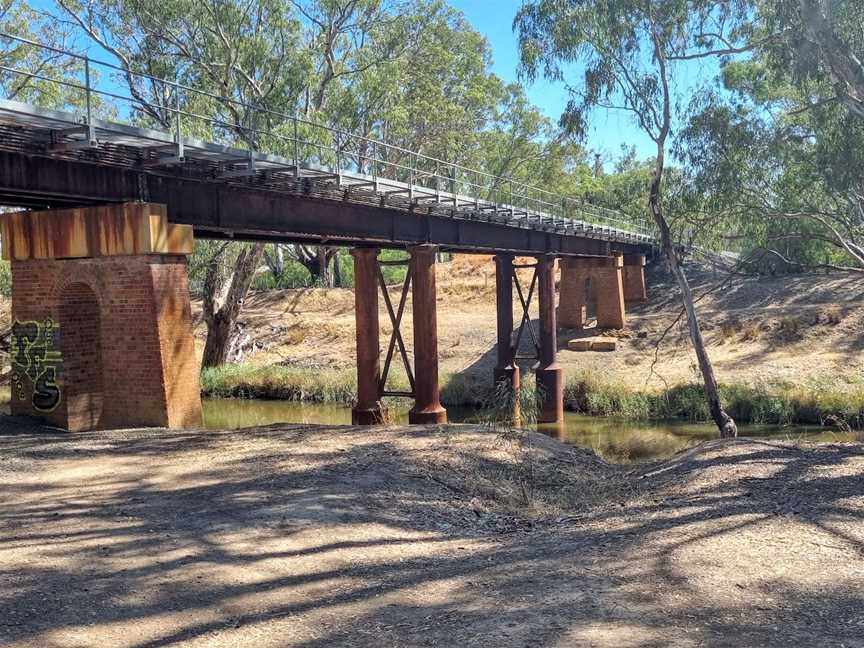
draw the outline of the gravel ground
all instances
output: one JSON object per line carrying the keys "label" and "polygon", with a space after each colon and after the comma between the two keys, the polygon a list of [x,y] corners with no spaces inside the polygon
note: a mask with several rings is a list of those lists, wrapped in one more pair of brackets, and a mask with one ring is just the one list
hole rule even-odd
{"label": "gravel ground", "polygon": [[0,645],[20,647],[303,646],[643,646],[864,646],[864,446],[852,444],[805,446],[749,440],[707,443],[662,463],[636,466],[608,466],[592,454],[535,434],[509,442],[474,427],[378,428],[279,426],[220,432],[141,430],[70,435],[37,428],[4,416],[0,420]]}

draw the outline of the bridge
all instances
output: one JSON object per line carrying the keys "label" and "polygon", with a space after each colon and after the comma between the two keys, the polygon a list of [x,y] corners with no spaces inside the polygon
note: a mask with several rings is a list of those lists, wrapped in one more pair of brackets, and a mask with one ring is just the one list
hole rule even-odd
{"label": "bridge", "polygon": [[[518,387],[517,349],[524,333],[536,342],[537,380],[544,394],[541,421],[562,420],[562,374],[556,363],[556,266],[561,259],[561,326],[583,326],[586,300],[596,299],[599,325],[623,327],[625,298],[644,299],[644,258],[655,241],[652,228],[619,212],[349,132],[211,94],[174,81],[134,73],[106,62],[2,33],[0,41],[48,51],[52,57],[66,57],[81,77],[52,77],[24,65],[0,67],[4,73],[65,90],[63,105],[44,106],[0,98],[0,205],[27,209],[2,216],[3,255],[13,262],[13,412],[40,416],[68,429],[134,425],[188,426],[201,422],[185,263],[193,237],[354,247],[358,386],[355,423],[379,421],[382,396],[413,396],[412,423],[440,422],[447,419],[438,397],[435,268],[436,252],[493,253],[497,262],[498,356],[495,379]],[[377,254],[381,248],[406,249],[408,274],[395,304],[384,283]],[[146,105],[111,79],[117,72],[163,88],[161,103]],[[228,105],[244,119],[232,122],[195,113],[196,98]],[[415,345],[413,367],[398,328],[411,291]],[[391,392],[385,387],[393,359],[403,361],[411,391]],[[379,293],[393,330],[382,365],[379,335]],[[530,286],[519,284],[516,257],[534,257]],[[540,331],[535,335],[528,310],[535,293],[539,299]],[[523,309],[514,344],[513,288]]]}

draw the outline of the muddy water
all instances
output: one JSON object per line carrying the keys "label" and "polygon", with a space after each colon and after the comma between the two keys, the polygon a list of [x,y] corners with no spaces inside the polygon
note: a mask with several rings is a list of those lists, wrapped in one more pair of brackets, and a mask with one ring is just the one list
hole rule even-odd
{"label": "muddy water", "polygon": [[[565,442],[592,449],[608,461],[621,462],[644,461],[668,457],[680,450],[704,440],[716,438],[716,429],[712,425],[675,422],[632,422],[613,419],[588,417],[566,412],[564,426],[558,429],[541,426],[540,430]],[[204,404],[205,426],[211,429],[231,429],[276,423],[290,423],[346,425],[351,423],[350,409],[341,405],[282,401],[215,399],[205,399]],[[817,427],[741,426],[740,435],[745,436],[792,440],[803,439],[828,442],[850,440],[850,436]],[[476,422],[478,414],[477,410],[449,408],[448,413],[451,422]],[[407,409],[395,413],[395,423],[407,423]]]}

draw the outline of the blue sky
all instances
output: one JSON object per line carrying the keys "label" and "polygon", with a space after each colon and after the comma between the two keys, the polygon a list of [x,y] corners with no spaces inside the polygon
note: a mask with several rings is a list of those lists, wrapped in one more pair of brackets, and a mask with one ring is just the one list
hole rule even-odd
{"label": "blue sky", "polygon": [[[448,0],[451,5],[462,12],[477,30],[487,37],[493,52],[495,74],[508,82],[518,80],[517,71],[519,61],[517,39],[512,27],[513,20],[521,4],[521,0]],[[597,111],[592,117],[586,144],[589,148],[602,154],[604,160],[608,161],[620,155],[622,145],[636,146],[639,157],[649,157],[654,155],[654,143],[635,126],[628,115],[620,111]],[[557,122],[567,102],[567,92],[562,83],[551,83],[539,78],[533,85],[524,84],[530,100],[553,120]]]}
{"label": "blue sky", "polygon": [[[518,55],[517,38],[512,29],[513,20],[523,0],[449,0],[450,4],[463,13],[476,30],[485,35],[493,51],[495,74],[507,81],[517,81]],[[611,110],[598,110],[592,113],[586,145],[589,149],[601,153],[606,164],[620,156],[622,146],[635,146],[639,158],[653,157],[656,149],[653,141],[638,128],[626,112]],[[708,79],[712,79],[719,73],[719,63],[715,58],[678,63],[674,67],[674,91],[686,102],[687,98]],[[566,105],[568,97],[563,83],[552,83],[541,79],[530,85],[523,81],[529,98],[553,120],[557,121]],[[575,86],[580,84],[579,71],[574,69],[568,82]]]}
{"label": "blue sky", "polygon": [[[520,81],[517,74],[519,62],[517,40],[512,27],[513,20],[523,0],[447,0],[451,5],[463,13],[472,26],[486,37],[492,49],[494,73],[507,82]],[[598,110],[591,115],[590,126],[585,144],[590,150],[600,153],[606,165],[621,155],[622,146],[635,146],[639,158],[648,158],[654,155],[654,143],[635,124],[627,112]],[[523,83],[530,100],[556,123],[567,103],[568,95],[563,83],[552,83],[541,78],[532,84]],[[705,79],[713,77],[719,69],[716,61],[703,62],[690,62],[676,66],[675,72],[679,93],[685,96]],[[53,3],[49,0],[30,0],[31,5],[40,9],[48,9]],[[574,69],[570,81],[574,86],[580,83],[578,70]]]}

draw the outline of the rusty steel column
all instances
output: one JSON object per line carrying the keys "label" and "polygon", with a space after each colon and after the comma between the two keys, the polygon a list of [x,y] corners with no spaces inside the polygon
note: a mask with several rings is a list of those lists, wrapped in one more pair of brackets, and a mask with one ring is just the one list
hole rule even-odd
{"label": "rusty steel column", "polygon": [[555,296],[555,258],[549,254],[537,258],[540,335],[540,355],[536,375],[538,388],[543,393],[538,419],[539,423],[563,423],[563,381],[562,370],[556,362],[557,346]]}
{"label": "rusty steel column", "polygon": [[[494,381],[496,388],[502,383],[506,383],[514,394],[518,394],[520,382],[520,374],[519,369],[515,362],[515,351],[512,344],[512,335],[514,323],[513,314],[513,281],[512,277],[514,255],[503,253],[495,256],[496,268],[496,298],[497,320],[497,361],[493,373]],[[514,399],[514,418],[518,417],[518,399]]]}
{"label": "rusty steel column", "polygon": [[438,377],[437,325],[436,302],[435,259],[437,247],[429,245],[410,247],[411,260],[409,266],[412,278],[412,314],[414,337],[415,406],[409,413],[409,422],[418,424],[435,423],[446,423],[447,419],[446,411],[440,404]]}
{"label": "rusty steel column", "polygon": [[357,363],[357,401],[352,410],[352,423],[356,425],[369,425],[381,422],[379,385],[380,375],[380,359],[379,338],[377,257],[379,250],[375,248],[355,248],[350,251],[354,261],[354,281]]}

